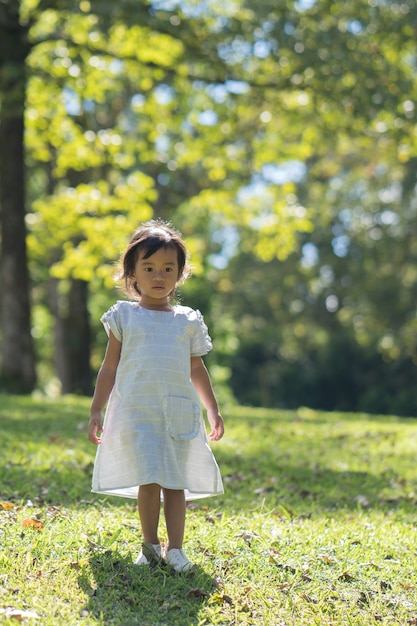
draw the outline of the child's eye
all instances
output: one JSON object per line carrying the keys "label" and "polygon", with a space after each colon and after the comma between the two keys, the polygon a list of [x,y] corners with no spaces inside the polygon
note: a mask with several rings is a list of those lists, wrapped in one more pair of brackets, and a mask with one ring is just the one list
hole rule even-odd
{"label": "child's eye", "polygon": [[165,268],[165,270],[168,274],[168,272],[172,272],[173,270],[173,268],[167,267],[169,268]]}
{"label": "child's eye", "polygon": [[152,268],[150,267],[145,267],[144,270],[146,272],[151,272],[152,270]]}

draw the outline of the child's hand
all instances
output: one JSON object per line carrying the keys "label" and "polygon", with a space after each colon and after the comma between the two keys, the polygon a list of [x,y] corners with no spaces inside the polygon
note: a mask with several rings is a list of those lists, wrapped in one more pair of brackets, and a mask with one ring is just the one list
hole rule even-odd
{"label": "child's hand", "polygon": [[88,438],[90,442],[97,445],[101,443],[101,440],[99,436],[96,436],[101,434],[103,430],[101,412],[98,412],[91,415],[88,427]]}
{"label": "child's hand", "polygon": [[224,433],[224,424],[223,419],[220,414],[216,411],[212,411],[208,410],[207,413],[207,417],[212,430],[211,431],[208,436],[211,441],[217,441],[221,439]]}

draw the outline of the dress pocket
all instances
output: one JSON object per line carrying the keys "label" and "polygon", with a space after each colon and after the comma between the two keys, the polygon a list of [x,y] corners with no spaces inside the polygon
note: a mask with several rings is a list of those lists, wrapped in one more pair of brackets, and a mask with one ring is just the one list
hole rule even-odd
{"label": "dress pocket", "polygon": [[194,438],[198,435],[200,424],[200,408],[199,404],[190,398],[178,396],[165,396],[163,400],[163,409],[165,417],[167,421],[168,432],[172,438],[180,440],[190,440]]}

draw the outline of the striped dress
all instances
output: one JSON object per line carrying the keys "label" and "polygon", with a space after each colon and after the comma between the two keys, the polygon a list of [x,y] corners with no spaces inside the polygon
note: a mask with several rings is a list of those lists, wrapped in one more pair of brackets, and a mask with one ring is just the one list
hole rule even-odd
{"label": "striped dress", "polygon": [[219,469],[209,445],[199,400],[190,378],[190,356],[204,356],[213,347],[201,313],[188,307],[175,306],[171,312],[149,310],[141,307],[137,302],[119,301],[103,315],[102,320],[107,333],[111,331],[122,344],[121,354],[114,385],[106,410],[103,430],[94,465],[92,492],[136,499],[140,485],[156,483],[167,489],[184,489],[187,500],[223,494],[223,486]]}

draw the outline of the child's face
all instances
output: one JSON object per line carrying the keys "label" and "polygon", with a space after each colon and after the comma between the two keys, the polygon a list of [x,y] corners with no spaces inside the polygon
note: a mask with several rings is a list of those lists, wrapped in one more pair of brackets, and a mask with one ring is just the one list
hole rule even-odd
{"label": "child's face", "polygon": [[143,253],[139,255],[135,265],[134,276],[141,294],[141,304],[145,305],[161,306],[168,304],[172,293],[176,286],[179,279],[179,270],[177,252],[176,248],[168,247],[162,247],[148,258],[143,258]]}

